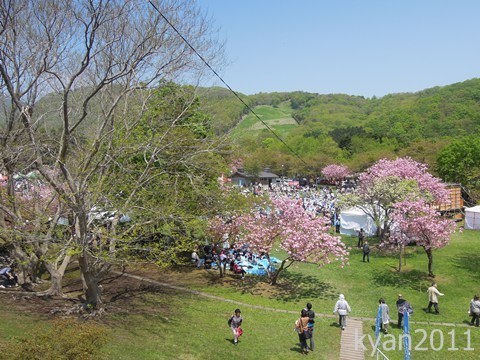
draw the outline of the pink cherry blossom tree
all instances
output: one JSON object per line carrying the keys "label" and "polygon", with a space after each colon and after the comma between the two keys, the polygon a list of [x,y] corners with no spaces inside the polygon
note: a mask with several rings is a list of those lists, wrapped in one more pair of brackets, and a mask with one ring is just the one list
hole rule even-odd
{"label": "pink cherry blossom tree", "polygon": [[343,207],[347,206],[356,206],[362,209],[364,213],[371,217],[377,227],[377,235],[383,239],[388,235],[392,224],[391,215],[397,203],[408,200],[412,201],[423,200],[429,204],[448,203],[448,192],[444,183],[427,172],[427,166],[417,162],[408,157],[393,160],[383,159],[379,161],[359,176],[359,183],[355,193],[347,196],[338,203]]}
{"label": "pink cherry blossom tree", "polygon": [[[248,244],[251,250],[257,253],[264,253],[269,261],[268,273],[270,284],[275,285],[281,273],[297,261],[310,261],[322,266],[338,260],[342,266],[347,262],[348,252],[345,245],[340,238],[329,234],[329,220],[323,217],[311,217],[297,201],[284,197],[272,199],[272,206],[264,211],[255,211],[239,217],[239,245]],[[280,248],[287,252],[287,256],[281,262],[278,268],[274,268],[270,255],[275,244],[279,244]]]}
{"label": "pink cherry blossom tree", "polygon": [[[432,269],[433,265],[433,250],[446,246],[449,242],[450,236],[455,230],[455,222],[451,220],[443,218],[438,211],[429,204],[423,200],[415,201],[407,201],[396,203],[392,216],[395,225],[392,228],[390,239],[387,241],[391,244],[398,247],[402,247],[408,244],[413,243],[424,248],[428,258],[428,275],[434,277]],[[399,272],[401,269],[401,258],[400,256],[399,267]]]}
{"label": "pink cherry blossom tree", "polygon": [[322,175],[326,178],[333,181],[338,182],[344,179],[351,174],[347,166],[341,165],[332,164],[325,167],[321,170]]}
{"label": "pink cherry blossom tree", "polygon": [[368,187],[372,186],[378,179],[389,177],[395,177],[406,180],[414,180],[417,184],[423,195],[426,200],[431,203],[435,202],[440,203],[448,201],[448,192],[445,187],[445,185],[440,179],[433,176],[428,172],[428,166],[413,160],[409,157],[404,157],[393,160],[381,159],[359,176],[359,190],[363,192],[368,190]]}

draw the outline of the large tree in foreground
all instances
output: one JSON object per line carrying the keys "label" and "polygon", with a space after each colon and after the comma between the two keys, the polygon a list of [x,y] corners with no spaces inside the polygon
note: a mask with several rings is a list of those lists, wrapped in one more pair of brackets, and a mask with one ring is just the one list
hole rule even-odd
{"label": "large tree in foreground", "polygon": [[[348,255],[345,245],[340,238],[329,234],[329,220],[323,217],[311,217],[297,201],[284,197],[273,199],[271,205],[260,211],[256,210],[247,215],[239,216],[239,240],[236,245],[248,244],[251,250],[259,254],[265,254],[270,264],[267,270],[271,285],[275,285],[280,274],[294,263],[298,261],[308,261],[323,266],[334,261],[340,261],[342,266],[346,263]],[[278,267],[272,263],[271,254],[273,249],[276,244],[287,253]]]}
{"label": "large tree in foreground", "polygon": [[[0,88],[3,119],[0,142],[3,168],[10,179],[20,170],[36,169],[56,195],[63,209],[71,215],[72,242],[67,246],[78,259],[87,303],[94,306],[101,302],[99,283],[117,244],[115,233],[110,233],[101,246],[92,246],[92,237],[105,236],[104,230],[111,230],[111,225],[99,224],[98,233],[91,230],[95,222],[91,214],[95,207],[102,209],[111,204],[140,213],[141,207],[152,203],[132,204],[136,196],[148,196],[149,184],[157,178],[167,190],[161,194],[180,200],[188,213],[188,205],[195,203],[196,197],[186,198],[178,195],[189,185],[199,186],[201,177],[194,176],[197,164],[206,168],[203,155],[214,151],[205,137],[194,130],[194,124],[183,119],[193,101],[181,101],[174,110],[161,116],[147,114],[152,93],[168,80],[194,79],[199,69],[205,69],[199,59],[165,20],[163,16],[171,20],[175,27],[206,60],[215,66],[215,59],[221,58],[221,49],[208,23],[191,0],[140,1],[136,0],[87,1],[39,0],[13,1],[7,0],[0,4]],[[112,190],[121,187],[112,185],[113,179],[122,182],[122,169],[134,171],[138,176],[132,183],[137,187],[127,186],[110,199],[104,192],[108,184]],[[129,148],[136,156],[129,159],[136,163],[124,162],[119,131],[129,136],[125,148],[135,143],[134,135],[139,135],[143,143],[137,149]],[[4,207],[2,217],[12,216]],[[162,208],[162,198],[158,197],[157,207]],[[160,211],[157,220],[168,212]],[[183,156],[172,156],[177,151]],[[151,136],[152,142],[145,141]]]}
{"label": "large tree in foreground", "polygon": [[[393,225],[390,238],[387,240],[388,244],[398,247],[402,247],[412,243],[422,247],[425,251],[428,258],[428,274],[433,277],[433,250],[444,247],[449,243],[451,234],[455,231],[455,221],[443,218],[438,211],[424,201],[404,201],[396,204],[392,215]],[[402,261],[400,256],[399,265],[399,272],[401,269]]]}

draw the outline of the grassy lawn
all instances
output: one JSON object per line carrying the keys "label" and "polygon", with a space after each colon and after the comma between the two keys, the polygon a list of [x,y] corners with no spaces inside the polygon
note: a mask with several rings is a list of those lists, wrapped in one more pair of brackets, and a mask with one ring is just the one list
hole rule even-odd
{"label": "grassy lawn", "polygon": [[[477,359],[476,351],[463,350],[469,346],[476,350],[480,349],[480,329],[471,327],[435,326],[432,322],[463,324],[469,320],[466,313],[472,294],[479,293],[480,259],[477,251],[480,233],[472,231],[454,234],[451,244],[445,248],[434,252],[434,270],[439,290],[446,295],[440,298],[440,315],[426,314],[421,309],[428,304],[426,290],[432,280],[426,277],[427,258],[422,249],[408,248],[407,262],[402,273],[397,273],[398,258],[380,253],[372,240],[371,263],[362,263],[360,251],[356,247],[356,238],[344,238],[345,242],[351,247],[350,265],[342,269],[335,263],[320,269],[313,264],[301,263],[293,265],[280,279],[278,286],[272,287],[261,277],[247,276],[244,280],[230,275],[220,280],[216,271],[197,270],[187,267],[164,271],[130,268],[130,272],[143,273],[150,278],[179,285],[250,305],[240,306],[236,304],[139,282],[124,283],[117,279],[105,283],[107,313],[100,320],[108,329],[108,343],[102,350],[105,359],[223,359],[227,357],[246,359],[292,359],[300,357],[297,334],[292,330],[299,311],[310,301],[318,317],[315,328],[316,350],[312,357],[318,359],[338,359],[341,332],[335,325],[332,310],[339,293],[344,293],[353,310],[351,316],[364,317],[364,334],[374,336],[373,326],[379,298],[384,297],[391,309],[392,321],[396,322],[395,303],[399,292],[412,303],[414,310],[412,318],[412,358],[419,359]],[[3,295],[0,304],[0,346],[14,336],[27,336],[34,329],[33,324],[48,324],[48,317],[25,311],[29,301],[17,299],[10,306],[7,295]],[[236,307],[241,307],[244,320],[244,334],[238,346],[234,346],[226,321]],[[380,348],[392,359],[402,359],[403,353],[398,347],[399,329],[392,328],[391,332],[397,340],[394,346],[385,339]],[[261,306],[296,312],[290,313],[261,309]],[[274,255],[281,258],[284,253],[276,249]],[[367,355],[372,351],[366,338]],[[442,335],[444,339],[443,347],[439,342]],[[455,347],[460,350],[448,350]]]}
{"label": "grassy lawn", "polygon": [[[277,131],[282,132],[287,132],[298,125],[292,117],[291,119],[291,109],[285,106],[276,108],[269,106],[257,106],[255,109],[255,113],[266,123]],[[249,114],[239,123],[232,133],[232,137],[242,136],[247,130],[250,136],[251,136],[260,131],[265,129],[265,126],[259,121],[255,115]]]}

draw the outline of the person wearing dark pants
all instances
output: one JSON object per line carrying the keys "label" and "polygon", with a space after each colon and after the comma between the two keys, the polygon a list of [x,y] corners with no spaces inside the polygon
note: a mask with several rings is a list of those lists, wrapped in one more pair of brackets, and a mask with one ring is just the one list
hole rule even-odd
{"label": "person wearing dark pants", "polygon": [[368,241],[365,241],[363,245],[363,261],[364,263],[366,258],[368,263],[370,259],[369,255],[370,251],[370,248],[368,244]]}
{"label": "person wearing dark pants", "polygon": [[344,329],[345,331],[346,323],[346,318],[349,312],[351,312],[351,309],[343,294],[339,294],[339,300],[336,302],[333,313],[338,313],[339,317],[339,325],[343,331]]}
{"label": "person wearing dark pants", "polygon": [[405,309],[409,314],[413,313],[413,310],[409,302],[404,299],[402,294],[399,294],[398,297],[396,304],[398,315],[398,320],[397,324],[398,328],[401,328]]}
{"label": "person wearing dark pants", "polygon": [[444,296],[444,294],[439,292],[437,288],[437,283],[433,282],[431,287],[429,287],[427,291],[429,299],[429,303],[425,311],[429,313],[431,310],[432,305],[434,306],[435,310],[435,314],[439,314],[438,300],[438,296]]}
{"label": "person wearing dark pants", "polygon": [[11,265],[0,269],[0,287],[3,288],[8,287],[6,288],[14,287],[18,286],[18,278],[15,272],[15,265]]}
{"label": "person wearing dark pants", "polygon": [[312,309],[312,305],[311,303],[307,303],[306,307],[307,315],[309,318],[308,324],[308,328],[310,343],[310,350],[313,351],[314,349],[314,342],[313,335],[314,327],[315,319],[314,321],[315,316],[315,312]]}
{"label": "person wearing dark pants", "polygon": [[362,248],[363,247],[364,239],[364,234],[365,236],[363,228],[361,228],[358,234],[358,242],[357,246],[358,248]]}
{"label": "person wearing dark pants", "polygon": [[295,323],[295,328],[299,336],[299,339],[301,347],[302,354],[308,354],[307,338],[308,330],[308,326],[309,318],[307,314],[307,310],[303,309],[301,312],[301,316]]}

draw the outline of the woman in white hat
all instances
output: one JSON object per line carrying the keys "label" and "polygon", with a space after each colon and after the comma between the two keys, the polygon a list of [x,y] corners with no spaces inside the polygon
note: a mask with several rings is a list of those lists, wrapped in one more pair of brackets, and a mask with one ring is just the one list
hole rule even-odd
{"label": "woman in white hat", "polygon": [[351,309],[343,294],[339,294],[339,300],[336,302],[333,313],[338,313],[339,317],[339,324],[343,331],[344,330],[346,326],[346,317],[349,312],[351,312]]}

